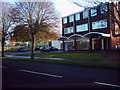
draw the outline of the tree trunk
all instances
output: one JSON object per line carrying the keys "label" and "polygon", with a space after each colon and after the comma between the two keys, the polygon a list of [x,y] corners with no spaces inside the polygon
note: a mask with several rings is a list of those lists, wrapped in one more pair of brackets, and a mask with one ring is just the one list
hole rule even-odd
{"label": "tree trunk", "polygon": [[3,35],[2,40],[2,57],[4,57],[4,49],[5,41],[5,37]]}
{"label": "tree trunk", "polygon": [[32,46],[31,55],[31,59],[34,59],[34,49],[35,51],[34,42],[34,35],[32,35]]}

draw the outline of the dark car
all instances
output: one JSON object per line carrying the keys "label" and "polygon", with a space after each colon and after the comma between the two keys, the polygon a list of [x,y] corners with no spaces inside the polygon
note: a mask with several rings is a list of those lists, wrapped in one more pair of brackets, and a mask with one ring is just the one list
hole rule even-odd
{"label": "dark car", "polygon": [[49,46],[49,51],[58,51],[58,48],[52,47],[54,46]]}
{"label": "dark car", "polygon": [[41,49],[39,47],[35,47],[35,51],[39,51]]}
{"label": "dark car", "polygon": [[24,48],[20,48],[19,47],[18,52],[26,52],[28,50]]}
{"label": "dark car", "polygon": [[47,52],[49,51],[49,48],[47,47],[42,47],[41,46],[40,51]]}

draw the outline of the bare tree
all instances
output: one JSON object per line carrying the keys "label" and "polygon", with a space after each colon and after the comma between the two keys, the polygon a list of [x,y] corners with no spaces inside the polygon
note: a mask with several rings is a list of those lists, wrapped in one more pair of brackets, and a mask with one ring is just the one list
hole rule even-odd
{"label": "bare tree", "polygon": [[0,14],[0,20],[1,18],[0,23],[0,28],[2,29],[1,33],[2,31],[2,42],[1,40],[2,44],[2,57],[4,57],[4,51],[5,41],[11,32],[12,26],[14,23],[14,21],[15,17],[14,17],[17,13],[12,11],[14,11],[12,8],[11,4],[7,2],[1,2],[0,9],[1,7]]}
{"label": "bare tree", "polygon": [[[113,18],[112,22],[113,22],[118,26],[118,30],[116,31],[119,31],[119,32],[116,33],[119,33],[115,36],[120,36],[120,6],[120,1],[118,0],[71,0],[69,1],[77,5],[78,6],[85,8],[90,8],[94,6],[99,6],[105,4],[103,3],[108,3],[108,1],[111,5],[111,7],[112,5],[114,9],[114,13],[112,9],[109,9],[108,13],[109,11],[109,13]],[[102,10],[104,12],[106,12],[107,11],[105,7],[103,7]],[[115,1],[117,2],[114,2]]]}
{"label": "bare tree", "polygon": [[50,25],[51,29],[54,29],[54,31],[57,26],[58,28],[58,22],[59,18],[56,16],[53,2],[16,2],[15,5],[16,3],[16,7],[20,13],[20,16],[19,16],[22,20],[22,24],[26,24],[29,28],[30,32],[30,36],[32,44],[31,59],[34,59],[35,42],[35,37],[36,33],[39,33],[37,32],[42,31],[42,26],[46,25]]}

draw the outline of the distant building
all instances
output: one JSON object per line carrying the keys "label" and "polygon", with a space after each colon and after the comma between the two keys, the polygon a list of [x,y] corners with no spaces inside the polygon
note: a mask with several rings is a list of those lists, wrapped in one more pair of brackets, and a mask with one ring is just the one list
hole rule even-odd
{"label": "distant building", "polygon": [[53,40],[52,42],[51,40],[51,45],[49,45],[59,49],[62,49],[62,42],[57,40]]}
{"label": "distant building", "polygon": [[[113,15],[111,15],[109,10],[112,10],[112,14],[116,15],[116,16],[120,21],[120,17],[117,17],[117,16],[116,12],[114,8],[116,8],[111,4],[113,3],[103,3],[105,4],[100,4],[99,6],[88,8],[80,12],[75,13],[68,16],[62,18],[62,36],[58,39],[63,41],[63,50],[67,51],[68,50],[111,50],[115,49],[115,47],[120,45],[120,29],[114,20],[114,19]],[[115,2],[114,5],[118,5],[117,8],[120,12],[120,2]]]}

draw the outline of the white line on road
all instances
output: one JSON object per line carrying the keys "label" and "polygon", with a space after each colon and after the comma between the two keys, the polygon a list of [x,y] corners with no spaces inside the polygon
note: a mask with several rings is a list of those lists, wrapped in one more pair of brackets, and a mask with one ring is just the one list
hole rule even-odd
{"label": "white line on road", "polygon": [[120,87],[119,85],[110,84],[106,83],[96,82],[93,83],[103,85],[115,87]]}
{"label": "white line on road", "polygon": [[43,75],[52,77],[61,78],[62,78],[62,76],[56,75],[45,73],[41,73],[32,71],[24,70],[20,69],[20,71],[30,73]]}
{"label": "white line on road", "polygon": [[1,66],[0,67],[1,68],[7,68],[9,67]]}

